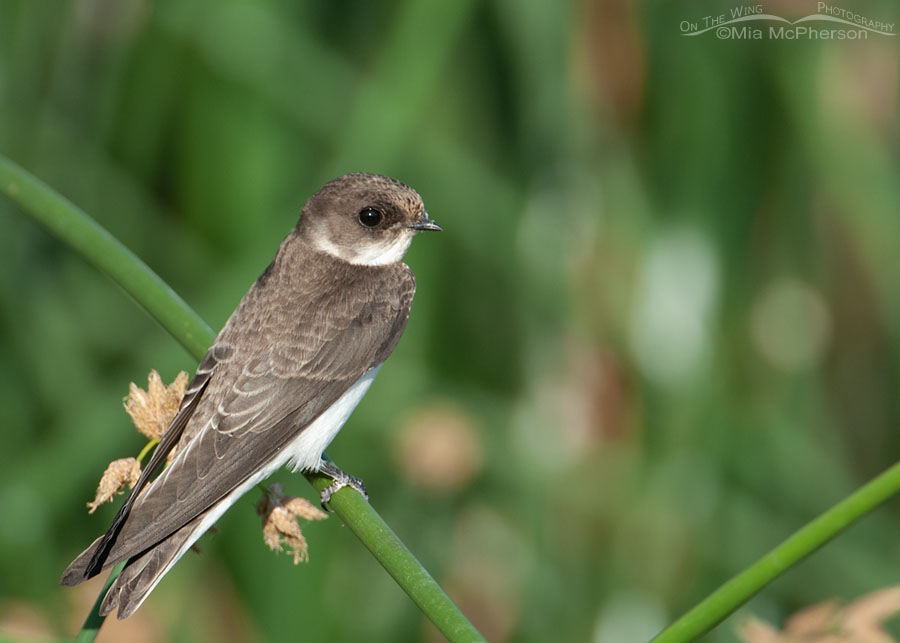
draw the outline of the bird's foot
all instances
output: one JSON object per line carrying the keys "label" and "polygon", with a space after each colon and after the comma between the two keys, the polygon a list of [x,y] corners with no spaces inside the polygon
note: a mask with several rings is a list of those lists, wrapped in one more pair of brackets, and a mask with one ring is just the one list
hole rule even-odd
{"label": "bird's foot", "polygon": [[330,502],[332,496],[340,489],[344,487],[351,487],[361,494],[368,501],[368,493],[361,479],[346,473],[328,460],[323,460],[319,468],[319,472],[329,476],[333,479],[333,483],[324,490],[320,492],[320,501],[323,508],[327,511],[326,503]]}

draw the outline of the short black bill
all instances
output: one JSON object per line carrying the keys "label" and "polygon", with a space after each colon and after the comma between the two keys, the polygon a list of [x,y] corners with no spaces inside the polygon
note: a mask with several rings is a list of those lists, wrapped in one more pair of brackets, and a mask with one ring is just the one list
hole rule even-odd
{"label": "short black bill", "polygon": [[433,220],[428,217],[427,213],[424,213],[421,218],[414,223],[407,226],[409,229],[420,230],[443,231],[442,227]]}

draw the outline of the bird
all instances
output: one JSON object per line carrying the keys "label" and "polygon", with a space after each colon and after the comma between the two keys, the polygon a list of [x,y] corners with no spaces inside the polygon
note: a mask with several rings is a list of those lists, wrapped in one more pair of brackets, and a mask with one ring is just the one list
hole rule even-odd
{"label": "bird", "polygon": [[[125,560],[125,566],[104,596],[99,613],[104,616],[116,609],[120,620],[133,614],[170,569],[240,496],[285,465],[296,471],[319,471],[334,480],[320,495],[324,507],[338,489],[348,485],[368,497],[361,480],[340,470],[322,455],[366,392],[405,330],[416,284],[412,271],[402,260],[415,235],[443,229],[428,216],[418,192],[396,179],[364,172],[340,176],[321,187],[302,207],[298,223],[281,243],[274,259],[251,286],[199,364],[176,413],[143,472],[106,531],[65,569],[60,584],[74,586]],[[171,452],[175,457],[155,478]]]}

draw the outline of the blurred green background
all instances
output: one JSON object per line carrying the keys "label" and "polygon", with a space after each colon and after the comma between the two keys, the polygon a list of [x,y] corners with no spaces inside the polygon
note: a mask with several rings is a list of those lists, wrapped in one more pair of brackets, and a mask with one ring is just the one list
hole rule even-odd
{"label": "blurred green background", "polygon": [[[394,175],[416,188],[445,232],[419,238],[406,257],[420,284],[407,332],[373,388],[329,451],[342,467],[366,480],[373,504],[491,641],[643,641],[798,527],[900,457],[900,115],[900,37],[870,33],[866,40],[827,41],[683,37],[679,24],[732,11],[738,2],[351,1],[330,3],[233,0],[0,0],[0,150],[61,191],[131,248],[218,329],[272,255],[308,196],[325,181],[350,170]],[[5,200],[0,198],[0,634],[28,641],[75,633],[100,585],[65,590],[55,585],[64,566],[106,527],[120,500],[88,516],[85,506],[107,461],[136,454],[143,444],[120,406],[131,380],[143,386],[152,367],[168,382],[195,362],[120,290]],[[299,568],[264,547],[253,492],[239,502],[201,543],[203,554],[185,556],[133,619],[107,623],[100,641],[432,641],[441,639],[336,517],[307,527],[311,561]],[[832,598],[847,600],[900,581],[900,504],[895,500],[766,589],[706,640],[737,641],[737,628],[752,614],[778,624],[801,607]],[[900,7],[887,1],[854,3],[853,10],[873,20],[900,24]],[[815,1],[764,3],[765,11],[794,20],[817,11]],[[315,496],[302,477],[280,473],[289,493]]]}

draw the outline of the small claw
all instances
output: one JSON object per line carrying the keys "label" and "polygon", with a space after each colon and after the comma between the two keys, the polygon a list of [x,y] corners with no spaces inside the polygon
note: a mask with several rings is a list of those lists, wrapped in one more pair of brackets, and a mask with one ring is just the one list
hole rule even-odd
{"label": "small claw", "polygon": [[323,467],[319,470],[333,478],[333,483],[320,493],[320,501],[321,505],[326,511],[330,511],[326,505],[337,491],[344,487],[350,487],[354,489],[362,495],[367,501],[369,498],[367,491],[361,479],[351,475],[335,467]]}

